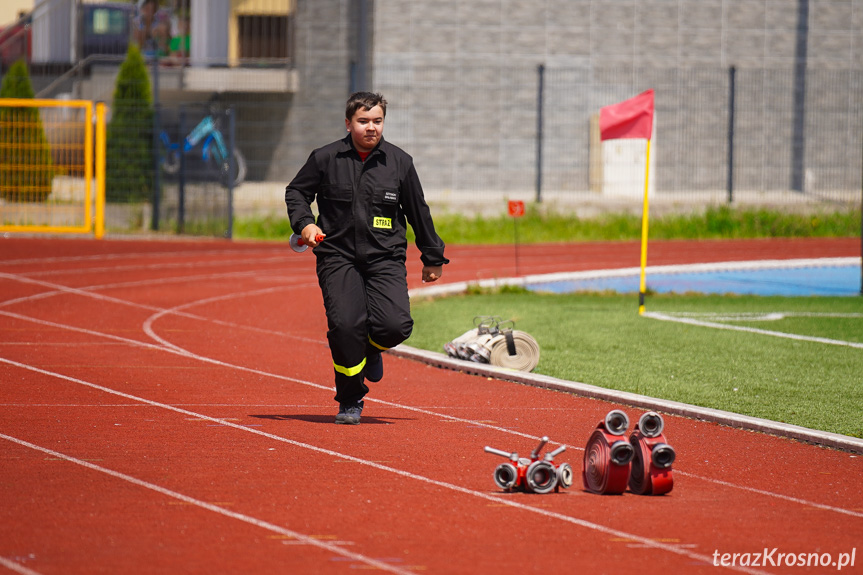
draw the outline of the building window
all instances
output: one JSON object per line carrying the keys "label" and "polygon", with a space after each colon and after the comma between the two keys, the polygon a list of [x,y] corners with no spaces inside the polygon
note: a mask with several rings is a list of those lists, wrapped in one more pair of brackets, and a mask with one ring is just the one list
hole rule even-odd
{"label": "building window", "polygon": [[244,59],[287,59],[289,55],[289,16],[267,15],[243,15],[238,17],[239,41],[239,58]]}

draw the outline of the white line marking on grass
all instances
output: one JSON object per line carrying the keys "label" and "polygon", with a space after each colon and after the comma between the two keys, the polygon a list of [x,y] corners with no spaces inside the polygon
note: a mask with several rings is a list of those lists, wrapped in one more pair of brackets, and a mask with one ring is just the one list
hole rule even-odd
{"label": "white line marking on grass", "polygon": [[[613,536],[627,539],[653,549],[660,550],[687,557],[712,565],[712,557],[692,552],[678,545],[672,545],[589,521],[523,504],[504,498],[427,477],[329,449],[283,437],[221,419],[190,411],[115,390],[96,384],[9,360],[0,357],[0,361],[14,366],[57,378],[153,406],[267,438],[311,451],[359,464],[431,485],[471,496],[498,504],[533,513]],[[31,444],[0,433],[0,438],[24,445],[136,484],[195,505],[284,534],[299,537],[307,537],[283,528],[206,503],[106,468]],[[310,539],[309,543],[346,556],[351,555],[338,547],[331,549],[326,544]],[[765,572],[739,567],[729,567],[736,571],[761,574]],[[389,571],[395,569],[387,566]]]}
{"label": "white line marking on grass", "polygon": [[406,575],[413,572],[398,568],[364,555],[346,550],[338,545],[316,539],[310,536],[243,514],[227,510],[222,507],[205,502],[183,494],[114,470],[110,469],[16,438],[0,433],[0,438],[49,455],[116,478],[215,513],[282,535],[291,537],[307,545],[317,547],[328,552],[333,553],[384,571]]}
{"label": "white line marking on grass", "polygon": [[776,321],[788,318],[799,317],[826,318],[853,319],[863,318],[863,313],[825,312],[741,312],[737,313],[701,312],[662,312],[672,317],[700,318],[716,321]]}
{"label": "white line marking on grass", "polygon": [[8,559],[0,557],[0,565],[4,565],[3,566],[22,575],[41,575],[41,574],[22,565],[18,563]]}
{"label": "white line marking on grass", "polygon": [[728,325],[728,324],[705,321],[698,320],[686,317],[678,317],[664,313],[656,312],[644,312],[643,317],[664,321],[674,322],[703,327],[708,327],[716,329],[736,331],[751,333],[794,340],[863,349],[863,343],[852,342],[812,336],[808,336],[775,331],[766,330],[744,326]]}

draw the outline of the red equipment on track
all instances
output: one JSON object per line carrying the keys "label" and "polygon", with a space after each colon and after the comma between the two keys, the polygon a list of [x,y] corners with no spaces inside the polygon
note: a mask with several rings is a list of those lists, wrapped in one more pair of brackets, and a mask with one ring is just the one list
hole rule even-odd
{"label": "red equipment on track", "polygon": [[591,434],[585,448],[583,478],[584,487],[590,491],[601,494],[622,494],[626,489],[630,473],[630,464],[634,455],[634,448],[623,437],[629,425],[629,418],[622,410],[611,410]]}
{"label": "red equipment on track", "polygon": [[565,451],[566,446],[562,446],[546,454],[544,458],[540,459],[540,452],[548,441],[549,437],[543,437],[539,445],[531,454],[530,458],[520,458],[516,452],[510,453],[487,446],[483,449],[489,453],[495,454],[509,459],[509,462],[501,464],[495,469],[493,477],[497,486],[506,491],[522,491],[541,494],[559,491],[560,487],[569,488],[573,481],[573,472],[569,463],[564,463],[557,465],[553,462],[554,457]]}
{"label": "red equipment on track", "polygon": [[654,412],[648,412],[641,416],[635,430],[630,437],[630,442],[634,450],[634,456],[631,466],[631,472],[629,482],[629,489],[634,493],[646,495],[660,495],[670,492],[673,487],[673,479],[671,467],[676,457],[675,450],[667,443],[663,434],[664,422],[661,416]]}

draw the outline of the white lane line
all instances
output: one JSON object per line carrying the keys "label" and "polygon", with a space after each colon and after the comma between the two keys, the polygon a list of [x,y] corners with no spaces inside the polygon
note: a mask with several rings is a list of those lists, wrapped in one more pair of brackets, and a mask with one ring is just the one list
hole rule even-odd
{"label": "white lane line", "polygon": [[[0,272],[0,278],[4,277],[18,281],[39,285],[54,290],[0,302],[0,307],[34,301],[63,294],[77,295],[117,304],[150,311],[163,311],[164,308],[137,303],[92,292],[91,290],[137,287],[154,284],[181,283],[230,277],[259,276],[260,271],[249,271],[247,272],[234,272],[226,274],[210,274],[202,276],[188,276],[180,278],[154,279],[93,286],[82,288],[72,288],[58,284],[40,281]],[[249,331],[279,335],[305,342],[326,345],[319,340],[260,328],[245,326],[239,324],[192,314],[178,312],[177,315],[191,319],[211,322],[215,324]],[[287,285],[275,286],[249,292],[249,295],[267,293],[287,289],[300,289],[318,285],[306,282]]]}
{"label": "white lane line", "polygon": [[767,330],[743,326],[732,325],[721,323],[698,320],[685,317],[677,317],[658,312],[644,312],[643,317],[659,320],[724,330],[737,331],[801,341],[863,349],[863,343],[860,343],[810,336]]}
{"label": "white lane line", "polygon": [[[233,428],[339,459],[360,464],[375,469],[452,491],[468,495],[498,504],[537,514],[605,534],[639,543],[647,547],[687,557],[711,565],[713,561],[712,556],[692,552],[678,545],[671,545],[645,537],[567,515],[519,503],[506,498],[491,495],[461,486],[448,483],[329,449],[283,437],[221,419],[190,411],[115,390],[96,384],[9,360],[0,357],[0,361],[17,367],[85,386],[107,393],[227,427]],[[746,573],[756,573],[760,574],[765,572],[739,567],[729,567],[734,570]],[[98,469],[103,469],[90,463],[82,461],[86,466]],[[2,438],[18,442],[20,441],[0,433]],[[69,459],[67,455],[57,454],[56,456]],[[214,510],[225,511],[218,507],[212,506]],[[47,452],[44,448],[38,448]]]}
{"label": "white lane line", "polygon": [[[178,348],[167,348],[148,343],[67,325],[31,318],[8,312],[0,311],[0,315],[6,315],[31,322],[107,338],[158,351],[162,351],[216,365],[284,381],[299,384],[329,392],[333,391],[332,387],[319,384],[309,381],[228,363],[198,355]],[[462,418],[443,413],[369,397],[368,401],[391,407],[462,423],[529,439],[539,441],[541,437],[471,419]],[[842,513],[856,513],[840,508],[826,506],[827,509]],[[826,508],[823,504],[806,501],[805,504],[817,508]],[[766,495],[782,498],[788,497],[779,493],[767,492],[761,492]],[[723,486],[726,482],[716,479],[705,479]],[[549,441],[550,445],[561,445],[557,442]],[[0,357],[0,362],[12,362]],[[580,446],[573,449],[584,451]],[[52,372],[47,372],[52,375],[59,375]]]}
{"label": "white lane line", "polygon": [[54,263],[71,263],[93,261],[113,261],[117,260],[128,261],[133,258],[153,259],[157,258],[162,259],[166,257],[190,257],[198,261],[201,256],[237,255],[239,253],[245,255],[259,255],[285,254],[284,247],[272,249],[258,249],[246,251],[230,250],[225,249],[219,250],[187,251],[119,253],[90,255],[91,256],[57,256],[41,258],[32,258],[13,260],[0,260],[0,266]]}
{"label": "white lane line", "polygon": [[404,570],[361,554],[355,553],[328,542],[319,540],[290,529],[261,520],[241,513],[230,511],[221,507],[117,471],[113,470],[10,436],[0,433],[0,438],[20,445],[110,476],[218,514],[250,524],[284,536],[289,536],[305,544],[317,547],[328,552],[348,558],[375,568],[394,573],[405,575],[414,573],[412,571]]}
{"label": "white lane line", "polygon": [[680,471],[676,469],[673,471],[684,476],[713,483],[762,495],[766,495],[779,498],[790,502],[812,506],[817,508],[841,513],[855,517],[863,518],[863,513],[818,503],[811,502],[797,498],[747,486],[743,486],[720,480],[705,477],[690,473]]}
{"label": "white lane line", "polygon": [[[53,291],[34,294],[0,302],[0,306],[7,306],[67,294],[89,297],[98,300],[154,311],[164,309],[159,307],[136,303],[94,292],[98,290],[124,288],[158,284],[198,282],[205,280],[244,277],[259,277],[262,272],[258,270],[251,271],[176,277],[170,278],[160,278],[91,286],[80,288],[74,288],[51,282],[24,277],[17,275],[0,272],[0,278],[47,288]],[[308,282],[301,284],[293,284],[289,286],[277,286],[272,289],[294,287],[304,287],[317,284]]]}
{"label": "white lane line", "polygon": [[6,558],[0,557],[0,565],[1,565],[13,571],[22,575],[41,575],[41,574],[22,565],[16,562]]}
{"label": "white lane line", "polygon": [[[123,337],[34,318],[0,310],[0,315],[51,327],[82,333],[98,337],[102,337],[151,350],[172,353],[179,356],[227,368],[298,384],[326,391],[330,393],[334,391],[333,386],[318,384],[313,382],[242,366],[229,363],[188,352],[177,346],[166,347]],[[367,401],[413,412],[468,424],[523,437],[536,441],[541,440],[540,436],[528,434],[474,420],[467,419],[375,398],[368,398]],[[0,358],[0,362],[9,362],[3,358]]]}
{"label": "white lane line", "polygon": [[[0,310],[0,315],[6,315],[20,319],[54,327],[71,330],[116,340],[160,351],[165,351],[204,362],[281,380],[332,392],[332,386],[326,386],[308,381],[223,362],[184,350],[178,346],[168,347],[163,347],[121,337],[67,325],[54,323]],[[428,410],[369,397],[368,401],[391,407],[410,411],[501,432],[506,434],[518,436],[538,441],[541,437],[494,425],[475,420],[466,419]],[[786,496],[777,493],[765,492],[765,494],[782,498]],[[807,502],[811,506],[821,508],[822,504]],[[95,295],[84,292],[80,295],[89,296]],[[722,484],[721,480],[707,480]],[[551,440],[550,445],[561,445]],[[188,315],[181,312],[177,314],[183,316]],[[575,447],[575,449],[583,451],[583,448]],[[827,506],[836,511],[840,509]],[[192,304],[185,304],[184,308]],[[159,312],[166,311],[159,308]]]}
{"label": "white lane line", "polygon": [[232,267],[238,265],[252,265],[276,263],[284,264],[297,263],[296,259],[291,261],[287,255],[283,255],[251,260],[244,258],[229,260],[210,260],[190,262],[183,262],[125,265],[105,267],[54,269],[43,270],[28,272],[20,272],[16,275],[23,277],[52,276],[75,274],[79,277],[85,274],[128,271],[157,270],[161,271],[180,268],[182,269],[210,268],[215,266],[226,267]]}

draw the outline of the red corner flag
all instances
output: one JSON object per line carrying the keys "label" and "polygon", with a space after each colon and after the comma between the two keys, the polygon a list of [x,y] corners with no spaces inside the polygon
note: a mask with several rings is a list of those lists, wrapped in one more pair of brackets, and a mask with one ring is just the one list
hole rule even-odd
{"label": "red corner flag", "polygon": [[613,105],[602,107],[600,111],[600,134],[601,140],[618,139],[651,139],[654,110],[654,91],[650,89],[632,98]]}

